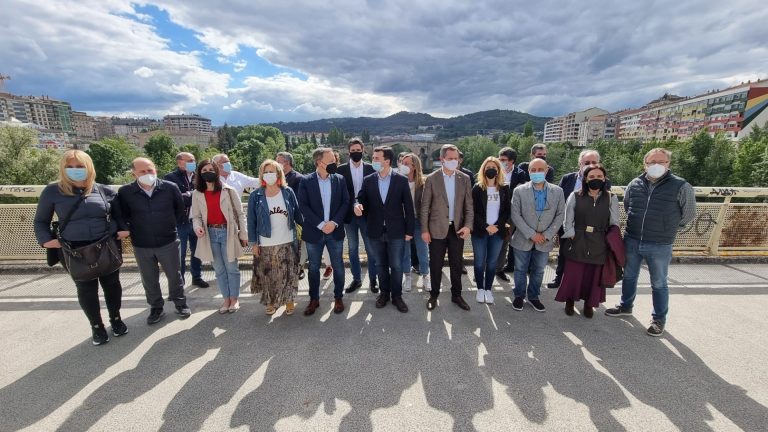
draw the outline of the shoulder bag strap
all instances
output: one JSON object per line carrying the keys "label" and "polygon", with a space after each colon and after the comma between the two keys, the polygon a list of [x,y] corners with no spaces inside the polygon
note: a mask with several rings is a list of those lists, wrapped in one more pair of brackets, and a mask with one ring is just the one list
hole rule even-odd
{"label": "shoulder bag strap", "polygon": [[[236,204],[231,192],[230,189],[226,189],[231,203],[234,217],[237,227],[238,231],[241,231],[239,219],[236,209],[235,211],[235,206]],[[241,207],[242,209],[242,204]]]}
{"label": "shoulder bag strap", "polygon": [[67,214],[64,219],[60,220],[58,226],[56,234],[58,238],[61,238],[61,234],[69,222],[72,216],[77,209],[85,198],[85,194],[81,193],[80,197]]}

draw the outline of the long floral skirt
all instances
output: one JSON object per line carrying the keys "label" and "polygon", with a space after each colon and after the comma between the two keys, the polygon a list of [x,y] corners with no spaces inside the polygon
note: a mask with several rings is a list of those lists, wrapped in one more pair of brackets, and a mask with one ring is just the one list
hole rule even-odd
{"label": "long floral skirt", "polygon": [[260,256],[254,256],[253,267],[253,276],[251,282],[251,293],[262,293],[260,303],[266,305],[271,304],[278,307],[294,301],[298,290],[298,278],[297,267],[298,257],[292,243],[286,243],[281,245],[260,247]]}

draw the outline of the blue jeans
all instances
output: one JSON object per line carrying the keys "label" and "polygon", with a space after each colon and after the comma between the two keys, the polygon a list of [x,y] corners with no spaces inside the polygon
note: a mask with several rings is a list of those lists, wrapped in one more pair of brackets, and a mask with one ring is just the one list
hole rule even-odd
{"label": "blue jeans", "polygon": [[652,315],[653,319],[665,323],[669,304],[669,293],[667,279],[669,266],[672,256],[672,245],[641,241],[628,237],[624,239],[626,252],[626,260],[622,285],[622,292],[621,305],[628,308],[632,308],[636,295],[638,278],[642,262],[644,258],[649,269],[652,292],[653,311]]}
{"label": "blue jeans", "polygon": [[515,297],[525,298],[527,293],[528,300],[538,300],[545,267],[547,263],[549,253],[536,250],[533,246],[532,249],[527,251],[521,250],[514,248],[515,267],[514,272],[514,287],[513,292]]}
{"label": "blue jeans", "polygon": [[371,247],[376,257],[377,269],[382,295],[396,297],[402,296],[402,273],[403,275],[402,260],[405,242],[404,238],[396,239],[387,239],[384,235],[380,238],[376,239],[369,239],[371,243]]}
{"label": "blue jeans", "polygon": [[411,241],[406,241],[404,245],[402,265],[402,270],[407,273],[411,271],[412,264],[411,255],[411,242],[414,242],[416,249],[419,263],[419,271],[423,276],[429,274],[429,269],[428,246],[421,238],[421,227],[420,222],[416,218],[414,228],[414,237]]}
{"label": "blue jeans", "polygon": [[213,256],[213,264],[216,280],[221,293],[224,298],[239,298],[241,277],[237,259],[233,261],[227,261],[227,228],[208,228],[208,232]]}
{"label": "blue jeans", "polygon": [[190,254],[190,270],[193,280],[197,279],[201,279],[201,273],[202,263],[200,259],[194,256],[197,244],[197,236],[195,235],[192,223],[177,225],[178,238],[180,239],[180,250],[181,266],[180,270],[183,281],[185,276],[186,266],[187,244],[189,244]]}
{"label": "blue jeans", "polygon": [[474,272],[477,289],[491,290],[494,281],[496,270],[496,266],[503,243],[503,238],[500,233],[493,235],[480,236],[472,235],[471,240],[474,253]]}
{"label": "blue jeans", "polygon": [[375,256],[370,247],[370,242],[367,233],[366,219],[363,217],[353,216],[351,222],[344,226],[345,231],[348,244],[348,253],[352,276],[354,281],[361,281],[361,267],[359,255],[359,242],[358,231],[362,238],[368,259],[368,272],[370,283],[374,284],[376,280],[376,263]]}
{"label": "blue jeans", "polygon": [[316,243],[310,243],[305,241],[309,262],[308,276],[309,288],[309,295],[312,300],[319,300],[320,274],[320,269],[324,247],[328,250],[333,271],[334,291],[334,297],[340,299],[343,297],[345,272],[343,258],[343,240],[336,240],[330,235],[323,235],[322,239]]}

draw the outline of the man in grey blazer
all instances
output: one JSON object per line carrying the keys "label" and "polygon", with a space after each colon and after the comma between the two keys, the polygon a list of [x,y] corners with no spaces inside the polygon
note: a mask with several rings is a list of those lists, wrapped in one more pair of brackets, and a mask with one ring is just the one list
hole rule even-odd
{"label": "man in grey blazer", "polygon": [[427,303],[427,309],[432,310],[436,307],[442,279],[442,264],[447,250],[449,263],[452,301],[464,310],[470,310],[469,305],[461,298],[462,284],[462,256],[464,239],[469,237],[474,218],[471,190],[472,186],[468,176],[458,170],[459,152],[457,147],[447,144],[440,149],[441,169],[430,174],[425,181],[420,209],[420,218],[422,230],[422,238],[429,246],[431,282],[430,298]]}
{"label": "man in grey blazer", "polygon": [[554,248],[553,239],[564,222],[565,204],[562,188],[546,181],[548,166],[543,159],[533,159],[527,167],[531,181],[517,187],[513,192],[511,218],[516,228],[509,244],[513,247],[515,260],[513,310],[522,310],[526,295],[531,306],[538,312],[544,312],[545,308],[539,299],[540,289],[549,253]]}

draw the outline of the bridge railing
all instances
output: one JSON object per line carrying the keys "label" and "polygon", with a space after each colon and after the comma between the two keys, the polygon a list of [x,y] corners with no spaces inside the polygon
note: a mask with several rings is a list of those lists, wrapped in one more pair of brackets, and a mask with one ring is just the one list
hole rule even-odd
{"label": "bridge railing", "polygon": [[[695,219],[678,235],[674,245],[676,255],[717,256],[742,255],[748,256],[761,255],[768,255],[768,202],[763,202],[768,196],[768,188],[704,187],[696,187],[695,191],[698,203]],[[33,221],[36,204],[0,204],[0,260],[36,260],[45,258],[45,251],[36,243],[33,227]],[[0,196],[25,197],[38,197],[44,187],[40,185],[0,185]],[[624,187],[613,187],[612,192],[623,198]],[[131,254],[130,241],[124,244],[127,259]],[[471,242],[465,241],[465,252],[471,254]],[[621,223],[623,227],[627,218],[621,206]],[[738,198],[740,202],[733,202],[734,198]]]}

